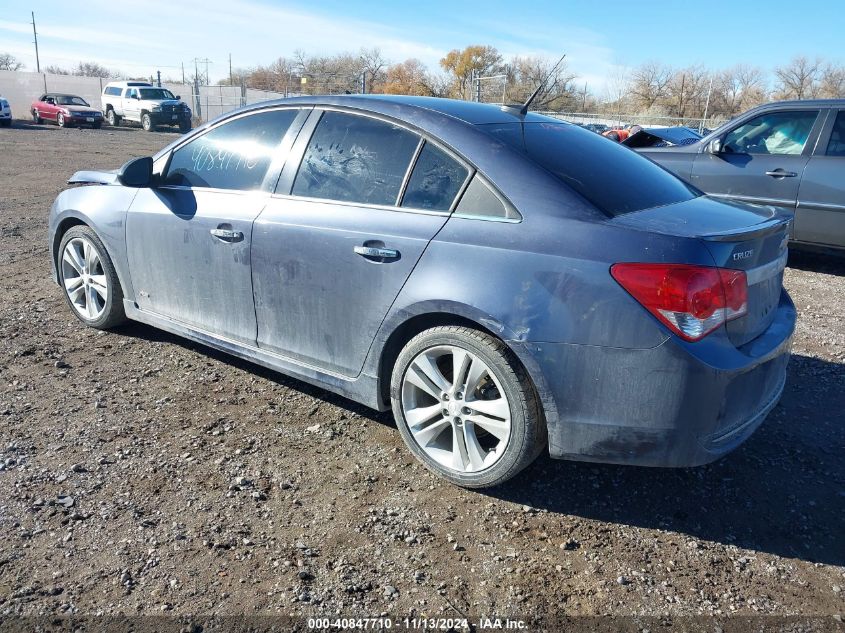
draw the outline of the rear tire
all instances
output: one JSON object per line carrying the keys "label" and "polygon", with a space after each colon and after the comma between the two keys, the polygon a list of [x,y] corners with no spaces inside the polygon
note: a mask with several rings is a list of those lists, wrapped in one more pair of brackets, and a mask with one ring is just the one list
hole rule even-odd
{"label": "rear tire", "polygon": [[[547,444],[547,430],[536,391],[527,373],[511,350],[500,340],[486,333],[466,327],[442,326],[424,331],[408,342],[397,358],[391,377],[390,393],[393,412],[401,435],[411,452],[432,472],[457,485],[469,488],[493,487],[509,480],[533,462]],[[420,370],[427,376],[434,374],[433,381],[421,376]]]}
{"label": "rear tire", "polygon": [[6,119],[8,120],[3,120],[0,124],[2,127],[6,127],[7,128],[11,127],[12,121],[11,119]]}
{"label": "rear tire", "polygon": [[121,117],[118,116],[112,108],[109,108],[106,117],[110,126],[116,127],[121,124]]}
{"label": "rear tire", "polygon": [[111,260],[101,240],[89,226],[78,225],[70,228],[64,235],[60,245],[57,261],[58,277],[65,299],[75,316],[87,326],[98,329],[107,329],[115,327],[126,320],[123,304],[122,288]]}

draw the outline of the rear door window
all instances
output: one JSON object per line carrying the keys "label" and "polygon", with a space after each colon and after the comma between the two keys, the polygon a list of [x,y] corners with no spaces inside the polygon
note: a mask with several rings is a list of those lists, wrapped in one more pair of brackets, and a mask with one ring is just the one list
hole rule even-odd
{"label": "rear door window", "polygon": [[396,205],[404,178],[420,140],[416,134],[388,122],[368,117],[327,110],[323,115],[307,147],[294,182],[292,194],[298,196],[377,205]]}
{"label": "rear door window", "polygon": [[460,191],[469,173],[468,169],[434,144],[426,142],[417,159],[403,197],[401,205],[403,207],[445,212],[450,210],[454,200]]}
{"label": "rear door window", "polygon": [[845,111],[839,111],[836,118],[826,150],[826,155],[831,156],[836,156],[840,157],[845,156]]}
{"label": "rear door window", "polygon": [[241,117],[225,123],[192,140],[174,151],[165,178],[166,185],[237,190],[245,191],[260,189],[275,152],[285,134],[298,113],[297,109],[283,109],[261,112]]}

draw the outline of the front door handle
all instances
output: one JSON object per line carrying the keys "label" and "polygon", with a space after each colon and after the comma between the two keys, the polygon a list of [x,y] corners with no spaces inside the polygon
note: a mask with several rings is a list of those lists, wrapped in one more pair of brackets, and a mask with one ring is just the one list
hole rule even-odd
{"label": "front door handle", "polygon": [[243,240],[244,236],[242,232],[223,228],[216,228],[210,230],[211,235],[222,241],[229,242],[239,242]]}
{"label": "front door handle", "polygon": [[394,259],[399,258],[399,252],[393,249],[367,246],[355,246],[354,251],[355,253],[364,257],[371,258]]}
{"label": "front door handle", "polygon": [[766,171],[765,175],[775,178],[797,177],[797,172],[787,171],[779,168],[774,170]]}

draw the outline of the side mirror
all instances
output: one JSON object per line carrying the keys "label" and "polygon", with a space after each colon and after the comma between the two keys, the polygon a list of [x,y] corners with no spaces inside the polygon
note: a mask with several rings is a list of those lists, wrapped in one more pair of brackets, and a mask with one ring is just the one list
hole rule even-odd
{"label": "side mirror", "polygon": [[117,180],[124,186],[137,188],[148,187],[152,184],[153,178],[153,161],[152,157],[143,157],[130,160],[121,167],[117,175]]}
{"label": "side mirror", "polygon": [[181,96],[179,95],[175,95],[175,100],[180,100],[181,98]]}
{"label": "side mirror", "polygon": [[138,100],[142,99],[141,98],[139,94],[135,94],[133,97],[134,99]]}
{"label": "side mirror", "polygon": [[722,153],[722,141],[719,137],[709,142],[706,148],[707,152],[714,155],[718,155]]}

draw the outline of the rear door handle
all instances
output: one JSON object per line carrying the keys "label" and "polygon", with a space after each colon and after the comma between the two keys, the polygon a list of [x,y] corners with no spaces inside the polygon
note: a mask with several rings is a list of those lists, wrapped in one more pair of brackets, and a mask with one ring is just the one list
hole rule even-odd
{"label": "rear door handle", "polygon": [[239,242],[243,240],[244,236],[242,232],[230,229],[216,228],[210,230],[211,235],[222,241],[229,242]]}
{"label": "rear door handle", "polygon": [[777,169],[773,170],[767,171],[766,170],[765,175],[776,178],[796,177],[798,174],[795,172],[790,171],[786,171],[782,169]]}
{"label": "rear door handle", "polygon": [[399,252],[393,249],[364,246],[355,246],[354,251],[355,253],[364,257],[390,259],[395,259],[399,257]]}

